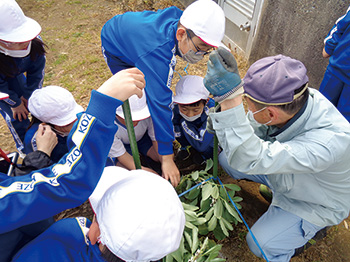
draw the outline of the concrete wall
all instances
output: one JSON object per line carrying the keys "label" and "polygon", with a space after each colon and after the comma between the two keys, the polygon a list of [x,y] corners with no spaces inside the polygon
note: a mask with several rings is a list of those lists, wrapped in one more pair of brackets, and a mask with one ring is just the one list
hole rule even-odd
{"label": "concrete wall", "polygon": [[323,75],[328,64],[328,59],[322,58],[323,41],[328,32],[340,16],[344,15],[349,5],[348,1],[336,0],[329,1],[327,0],[265,0],[264,3],[258,28],[253,44],[251,53],[248,60],[250,64],[263,57],[279,54],[283,54],[297,59],[303,62],[308,70],[310,86],[318,89],[323,77]]}

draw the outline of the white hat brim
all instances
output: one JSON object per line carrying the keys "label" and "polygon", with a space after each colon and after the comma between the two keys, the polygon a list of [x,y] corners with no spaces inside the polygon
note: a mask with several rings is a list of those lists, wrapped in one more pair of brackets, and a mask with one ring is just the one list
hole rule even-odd
{"label": "white hat brim", "polygon": [[39,35],[41,31],[41,27],[40,24],[33,19],[26,17],[26,21],[22,26],[18,27],[10,32],[11,33],[0,34],[0,39],[9,42],[16,42],[20,43],[21,42],[25,42],[29,41],[33,39]]}

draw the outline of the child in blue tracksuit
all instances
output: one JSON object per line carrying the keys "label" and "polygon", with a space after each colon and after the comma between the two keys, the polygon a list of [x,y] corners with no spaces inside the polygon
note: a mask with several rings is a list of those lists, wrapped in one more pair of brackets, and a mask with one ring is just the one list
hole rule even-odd
{"label": "child in blue tracksuit", "polygon": [[52,152],[50,157],[53,163],[57,163],[63,155],[68,154],[67,137],[77,119],[77,114],[82,112],[83,108],[77,104],[72,94],[67,90],[59,86],[47,86],[45,87],[34,91],[28,102],[28,108],[31,112],[32,118],[31,124],[25,135],[24,144],[26,154],[37,150],[36,139],[38,127],[40,123],[44,123],[50,125],[53,131],[57,134],[58,142]]}
{"label": "child in blue tracksuit", "polygon": [[27,104],[29,98],[34,90],[42,87],[44,76],[45,60],[46,62],[44,44],[38,35],[41,30],[40,25],[32,19],[25,16],[16,1],[12,0],[2,0],[0,4],[0,91],[9,94],[9,98],[0,102],[0,112],[4,118],[8,126],[15,141],[18,151],[22,153],[25,132],[29,124]]}
{"label": "child in blue tracksuit", "polygon": [[137,12],[129,12],[114,17],[105,24],[101,31],[102,51],[110,70],[114,73],[124,68],[136,66],[145,74],[147,101],[155,131],[156,140],[158,144],[158,152],[162,159],[162,175],[176,187],[180,179],[179,172],[173,160],[173,149],[174,133],[172,123],[172,112],[170,106],[172,98],[172,92],[170,88],[176,63],[176,54],[189,63],[195,63],[199,61],[214,47],[221,46],[221,41],[224,35],[225,27],[225,16],[223,11],[213,0],[198,0],[187,7],[183,12],[176,7],[171,7],[155,12],[151,11]]}
{"label": "child in blue tracksuit", "polygon": [[126,261],[143,262],[158,261],[170,253],[178,249],[182,238],[185,222],[185,214],[180,200],[170,183],[157,175],[143,170],[133,170],[129,171],[123,168],[115,167],[106,167],[96,188],[89,199],[95,215],[92,224],[88,219],[81,217],[64,219],[57,222],[17,253],[12,261],[34,261],[38,262],[73,261],[82,261],[89,262],[97,261],[106,262],[115,261],[119,262]]}
{"label": "child in blue tracksuit", "polygon": [[203,83],[203,78],[199,76],[188,75],[181,78],[177,84],[174,92],[176,93],[173,97],[173,122],[176,140],[182,145],[175,159],[178,165],[185,168],[184,160],[190,158],[191,160],[189,164],[202,164],[205,160],[213,157],[213,134],[206,131],[209,109],[215,105],[213,100],[209,98],[209,93]]}
{"label": "child in blue tracksuit", "polygon": [[142,90],[145,84],[142,72],[135,68],[124,70],[113,76],[108,80],[96,91],[92,91],[91,99],[86,112],[81,114],[68,138],[68,146],[70,150],[58,163],[46,168],[41,169],[19,177],[10,177],[0,173],[0,234],[6,233],[50,217],[66,209],[78,206],[87,200],[93,191],[99,180],[105,165],[109,150],[112,144],[117,127],[114,122],[116,108],[133,94],[142,95]]}
{"label": "child in blue tracksuit", "polygon": [[344,15],[338,19],[333,27],[329,32],[324,41],[325,45],[323,51],[323,57],[329,57],[329,64],[324,75],[324,77],[319,89],[338,109],[349,122],[350,120],[350,44],[350,6],[345,15]]}

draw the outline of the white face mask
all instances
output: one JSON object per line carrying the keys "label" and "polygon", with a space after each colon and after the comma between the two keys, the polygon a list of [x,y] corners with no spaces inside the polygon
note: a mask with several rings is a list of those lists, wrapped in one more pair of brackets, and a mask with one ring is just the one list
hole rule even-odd
{"label": "white face mask", "polygon": [[23,50],[9,50],[2,46],[0,46],[0,52],[8,56],[14,57],[17,58],[21,58],[25,57],[30,54],[31,48],[31,41],[28,45],[27,49]]}
{"label": "white face mask", "polygon": [[248,109],[247,116],[250,121],[258,125],[266,125],[272,122],[272,120],[269,121],[265,123],[260,123],[257,121],[256,120],[254,117],[254,115],[262,111],[268,107],[265,107],[257,111],[253,112],[252,111]]}
{"label": "white face mask", "polygon": [[180,111],[179,110],[180,115],[187,121],[192,122],[199,118],[201,115],[201,113],[193,116],[191,117],[189,117],[184,114]]}
{"label": "white face mask", "polygon": [[183,59],[187,62],[194,64],[198,62],[203,59],[203,55],[201,54],[196,54],[190,47],[190,45],[188,39],[187,40],[189,51],[185,54],[183,54],[179,46],[178,47],[179,52],[182,58]]}

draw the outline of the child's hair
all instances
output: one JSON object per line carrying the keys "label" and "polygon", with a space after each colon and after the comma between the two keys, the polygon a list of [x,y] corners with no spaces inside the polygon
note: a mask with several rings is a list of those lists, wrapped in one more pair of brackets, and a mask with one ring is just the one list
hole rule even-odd
{"label": "child's hair", "polygon": [[101,255],[106,261],[111,262],[126,262],[118,257],[113,253],[105,246],[104,246],[101,252]]}
{"label": "child's hair", "polygon": [[[2,53],[0,53],[0,73],[6,76],[7,77],[15,77],[18,73],[18,69],[16,64],[14,58],[6,55]],[[37,37],[32,40],[31,46],[30,57],[32,61],[36,60],[38,56],[44,55],[46,52],[45,47],[47,47],[40,38]]]}
{"label": "child's hair", "polygon": [[202,102],[204,105],[208,102],[206,101],[208,100],[202,99],[198,101],[190,104],[182,104],[185,106],[194,107],[199,106]]}
{"label": "child's hair", "polygon": [[26,130],[27,132],[34,124],[38,123],[41,123],[41,121],[35,117],[36,116],[31,115],[31,120],[29,125]]}

